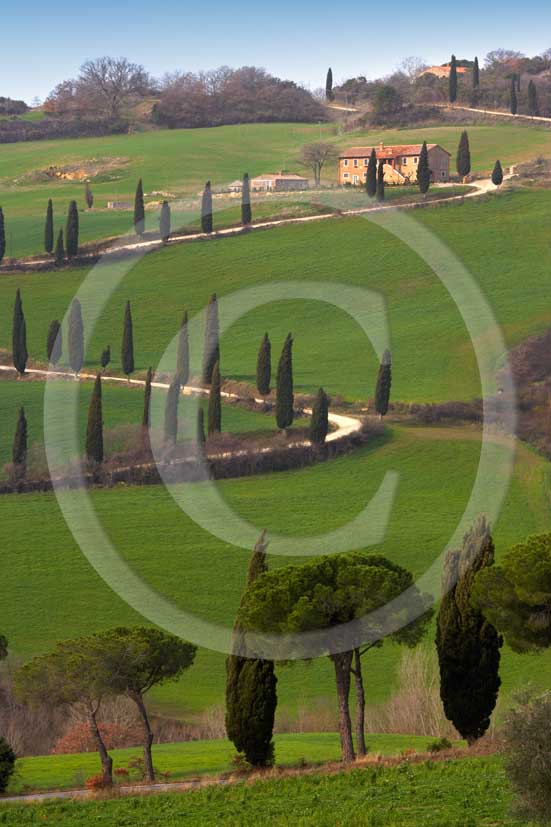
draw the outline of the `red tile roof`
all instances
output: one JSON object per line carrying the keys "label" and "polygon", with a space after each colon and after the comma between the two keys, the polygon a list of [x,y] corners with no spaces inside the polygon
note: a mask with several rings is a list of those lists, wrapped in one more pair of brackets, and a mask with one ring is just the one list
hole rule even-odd
{"label": "red tile roof", "polygon": [[[339,158],[369,158],[374,148],[375,148],[377,159],[394,158],[402,156],[416,156],[420,155],[422,148],[422,143],[415,145],[396,145],[390,146],[380,145],[376,147],[367,147],[362,146],[354,147],[341,151]],[[427,144],[428,151],[438,147],[444,149],[437,144]],[[451,156],[449,152],[442,150],[446,153]]]}

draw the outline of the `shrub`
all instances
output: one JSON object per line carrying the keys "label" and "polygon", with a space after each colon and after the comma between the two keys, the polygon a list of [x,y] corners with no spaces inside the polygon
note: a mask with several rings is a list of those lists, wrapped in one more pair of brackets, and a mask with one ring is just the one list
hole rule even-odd
{"label": "shrub", "polygon": [[86,779],[85,784],[86,789],[96,792],[105,789],[105,784],[104,779],[102,774],[96,774]]}
{"label": "shrub", "polygon": [[436,753],[452,749],[453,745],[449,739],[444,736],[429,743],[427,747],[428,752],[432,753]]}
{"label": "shrub", "polygon": [[0,738],[0,793],[4,793],[7,788],[11,777],[15,770],[16,757],[10,745],[2,738]]}

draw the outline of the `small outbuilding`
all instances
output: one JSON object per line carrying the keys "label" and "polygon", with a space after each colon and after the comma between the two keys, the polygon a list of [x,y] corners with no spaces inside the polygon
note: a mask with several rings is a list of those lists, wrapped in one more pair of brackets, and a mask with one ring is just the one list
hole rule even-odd
{"label": "small outbuilding", "polygon": [[251,190],[256,191],[272,191],[276,192],[291,191],[303,191],[309,189],[309,182],[307,178],[291,173],[286,173],[280,172],[278,173],[270,173],[257,176],[251,179]]}

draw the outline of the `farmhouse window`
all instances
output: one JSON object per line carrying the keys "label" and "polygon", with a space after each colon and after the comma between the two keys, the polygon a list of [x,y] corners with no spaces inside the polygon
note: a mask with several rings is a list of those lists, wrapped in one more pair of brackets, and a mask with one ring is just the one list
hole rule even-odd
{"label": "farmhouse window", "polygon": [[344,166],[348,166],[348,159],[343,159],[345,160],[343,162]]}
{"label": "farmhouse window", "polygon": [[344,174],[343,172],[343,178],[349,178],[349,173],[345,172]]}
{"label": "farmhouse window", "polygon": [[354,159],[353,163],[354,167],[358,167],[358,159]]}

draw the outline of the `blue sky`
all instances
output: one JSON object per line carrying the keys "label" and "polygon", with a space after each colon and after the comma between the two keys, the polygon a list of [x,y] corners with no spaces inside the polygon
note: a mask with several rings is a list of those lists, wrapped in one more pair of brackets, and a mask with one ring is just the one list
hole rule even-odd
{"label": "blue sky", "polygon": [[83,60],[105,54],[125,56],[145,66],[155,76],[174,69],[194,70],[222,65],[259,65],[279,76],[302,82],[313,88],[323,85],[327,66],[332,65],[336,81],[360,74],[375,78],[391,71],[405,56],[416,55],[436,64],[445,61],[453,50],[460,57],[484,56],[488,51],[501,47],[536,54],[551,46],[551,4],[546,0],[531,0],[524,6],[510,0],[459,0],[453,3],[442,0],[426,0],[425,4],[402,0],[373,4],[351,0],[344,3],[282,0],[276,4],[242,2],[235,4],[213,0],[205,4],[175,0],[109,0],[98,0],[89,4],[65,0],[28,0],[24,3],[10,2],[2,10],[1,83],[0,94],[31,100],[35,95],[43,98],[60,80],[76,75]]}

